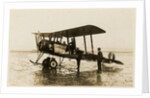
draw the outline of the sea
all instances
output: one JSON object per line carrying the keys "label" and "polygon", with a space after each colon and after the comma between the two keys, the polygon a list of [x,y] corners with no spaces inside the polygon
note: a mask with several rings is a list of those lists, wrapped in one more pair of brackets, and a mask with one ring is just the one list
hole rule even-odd
{"label": "sea", "polygon": [[[81,62],[80,69],[80,73],[77,73],[77,65],[76,60],[67,58],[66,59],[65,57],[63,62],[59,67],[58,65],[56,70],[52,69],[44,69],[41,64],[36,64],[31,63],[30,60],[31,60],[35,61],[39,53],[35,52],[26,52],[20,51],[22,52],[15,51],[9,53],[8,68],[7,85],[10,86],[15,86],[26,87],[37,86],[35,87],[42,86],[88,86],[109,87],[123,87],[127,88],[130,87],[134,87],[134,53],[132,52],[116,52],[115,55],[117,60],[119,60],[125,64],[122,65],[113,63],[109,64],[102,64],[102,71],[101,73],[97,73],[97,62],[95,61],[90,61],[82,60]],[[59,61],[59,57],[46,54],[44,54],[42,58],[38,61],[40,63],[48,56],[53,57],[58,61]],[[108,53],[104,53],[104,57],[108,57]]]}

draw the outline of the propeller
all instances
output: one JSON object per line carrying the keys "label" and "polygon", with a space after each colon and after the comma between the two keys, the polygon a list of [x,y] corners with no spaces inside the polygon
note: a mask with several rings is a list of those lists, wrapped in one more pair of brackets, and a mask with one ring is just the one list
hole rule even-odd
{"label": "propeller", "polygon": [[37,55],[41,54],[40,53],[39,48],[40,50],[40,46],[41,36],[39,29],[38,32],[37,36],[35,36],[37,49]]}
{"label": "propeller", "polygon": [[40,35],[40,31],[38,31],[38,33],[35,37],[36,45],[37,49],[37,53],[38,57],[36,61],[35,62],[31,60],[28,60],[32,63],[35,64],[39,64],[41,63],[37,63],[40,58],[40,56],[42,56],[44,54],[40,55],[41,52],[39,51],[40,47],[40,43],[41,39]]}
{"label": "propeller", "polygon": [[39,30],[38,29],[37,40],[38,44],[41,40],[41,36],[39,35],[41,35]]}
{"label": "propeller", "polygon": [[39,50],[39,45],[41,40],[41,36],[39,35],[41,35],[39,30],[37,36],[35,36],[36,42],[37,50]]}

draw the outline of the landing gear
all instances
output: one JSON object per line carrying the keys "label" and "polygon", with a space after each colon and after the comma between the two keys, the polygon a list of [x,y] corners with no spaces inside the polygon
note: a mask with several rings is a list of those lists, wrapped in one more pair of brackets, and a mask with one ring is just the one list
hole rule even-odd
{"label": "landing gear", "polygon": [[[48,68],[52,69],[56,69],[57,66],[62,64],[63,60],[63,59],[58,62],[60,63],[57,62],[55,58],[52,57],[52,59],[51,57],[49,61],[47,60],[47,64],[45,63],[46,66],[48,66]],[[44,60],[45,60],[47,59],[44,59],[42,64],[44,67]],[[48,56],[47,58],[49,58]]]}
{"label": "landing gear", "polygon": [[61,59],[61,57],[59,57],[59,66],[61,66],[63,62],[64,58]]}
{"label": "landing gear", "polygon": [[43,55],[45,53],[41,52],[40,53],[37,58],[35,62],[31,60],[28,60],[35,65],[38,65],[36,64],[41,65],[41,63],[38,63],[38,62]]}

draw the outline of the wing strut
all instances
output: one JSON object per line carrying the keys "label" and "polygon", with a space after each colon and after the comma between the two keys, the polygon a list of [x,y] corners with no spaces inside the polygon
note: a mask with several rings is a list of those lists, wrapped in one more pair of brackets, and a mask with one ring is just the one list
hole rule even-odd
{"label": "wing strut", "polygon": [[76,49],[76,39],[77,38],[73,37],[75,42],[75,51]]}
{"label": "wing strut", "polygon": [[92,34],[90,34],[91,44],[92,53],[94,54],[94,50],[93,41]]}
{"label": "wing strut", "polygon": [[85,52],[87,55],[87,50],[86,39],[85,35],[83,35],[84,41]]}

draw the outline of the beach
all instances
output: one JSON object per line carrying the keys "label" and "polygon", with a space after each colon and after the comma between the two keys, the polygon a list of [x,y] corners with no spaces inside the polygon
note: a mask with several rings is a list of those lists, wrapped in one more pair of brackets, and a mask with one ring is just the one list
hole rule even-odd
{"label": "beach", "polygon": [[[11,52],[9,53],[8,72],[8,76],[7,85],[10,86],[19,86],[23,87],[28,86],[88,86],[109,87],[134,87],[134,54],[131,52],[125,52],[115,53],[116,57],[116,59],[121,61],[125,64],[124,65],[120,65],[113,63],[111,65],[107,65],[103,64],[102,69],[102,73],[97,73],[97,62],[95,61],[90,61],[82,60],[81,63],[80,71],[80,75],[77,74],[77,69],[76,60],[72,59],[65,58],[61,66],[58,66],[56,70],[51,70],[45,69],[40,65],[36,65],[32,64],[29,60],[31,60],[35,61],[38,55],[37,53],[33,52]],[[39,62],[42,62],[48,55],[44,53],[44,55],[40,60]],[[59,58],[60,57],[53,56],[49,56],[51,57],[55,57],[58,62]],[[104,53],[104,56],[107,57],[108,53]]]}

